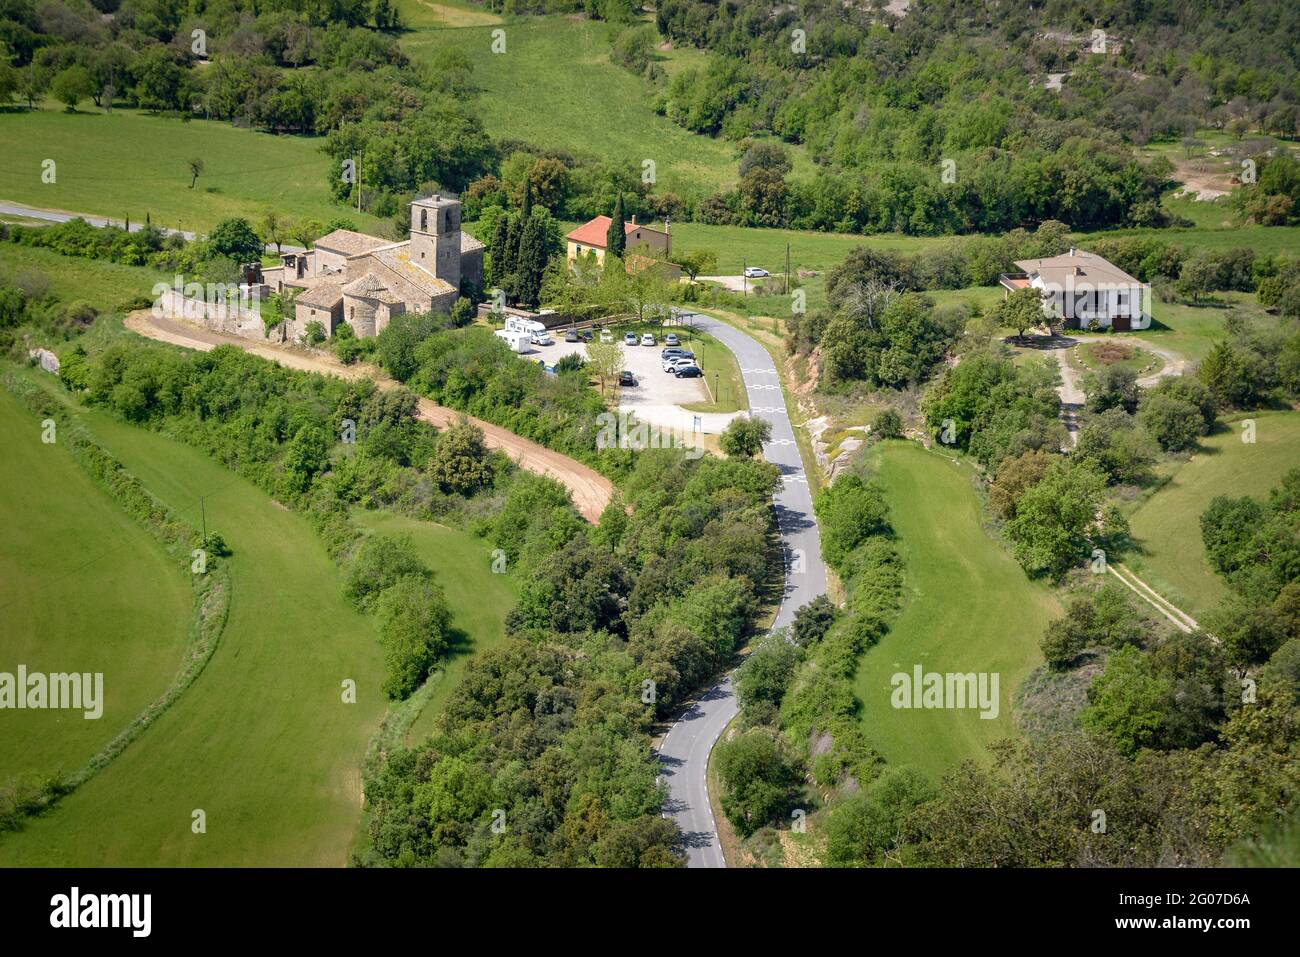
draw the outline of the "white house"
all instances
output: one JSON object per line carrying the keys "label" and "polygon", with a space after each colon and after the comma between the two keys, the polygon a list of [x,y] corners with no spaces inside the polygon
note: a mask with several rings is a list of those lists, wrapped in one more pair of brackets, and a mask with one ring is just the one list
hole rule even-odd
{"label": "white house", "polygon": [[1098,255],[1073,248],[1064,255],[1015,262],[1023,273],[1001,275],[1000,283],[1008,293],[1030,286],[1042,292],[1044,312],[1054,322],[1060,322],[1067,328],[1096,328],[1123,331],[1147,329],[1151,324],[1150,287]]}

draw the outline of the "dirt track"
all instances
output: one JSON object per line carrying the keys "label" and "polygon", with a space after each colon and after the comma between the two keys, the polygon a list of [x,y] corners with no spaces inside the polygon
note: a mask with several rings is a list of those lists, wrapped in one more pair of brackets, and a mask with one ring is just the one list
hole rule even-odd
{"label": "dirt track", "polygon": [[[270,344],[258,344],[233,336],[218,333],[178,319],[154,317],[149,309],[129,314],[125,321],[126,328],[148,338],[200,351],[209,351],[218,345],[227,344],[293,369],[331,375],[350,380],[370,377],[383,389],[399,385],[377,367],[367,364],[345,365],[329,355]],[[576,508],[589,521],[596,522],[611,498],[612,483],[590,467],[501,428],[470,416],[463,416],[484,431],[486,446],[504,451],[523,469],[551,477],[569,489]],[[464,415],[451,408],[441,406],[421,397],[418,404],[418,417],[440,429]]]}

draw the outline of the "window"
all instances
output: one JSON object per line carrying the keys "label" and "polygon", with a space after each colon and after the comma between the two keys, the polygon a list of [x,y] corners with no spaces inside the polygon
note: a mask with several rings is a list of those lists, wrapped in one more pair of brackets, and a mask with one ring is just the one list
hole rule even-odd
{"label": "window", "polygon": [[421,208],[420,217],[420,228],[422,231],[427,230],[427,210]]}

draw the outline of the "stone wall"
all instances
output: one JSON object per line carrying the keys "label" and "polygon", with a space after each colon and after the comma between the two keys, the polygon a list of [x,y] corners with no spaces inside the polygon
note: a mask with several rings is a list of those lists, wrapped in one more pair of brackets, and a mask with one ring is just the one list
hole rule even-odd
{"label": "stone wall", "polygon": [[177,293],[175,289],[168,289],[159,297],[158,306],[166,317],[185,319],[217,332],[257,341],[285,342],[287,323],[282,322],[268,332],[261,315],[257,310],[237,301],[229,303],[210,303],[185,297]]}

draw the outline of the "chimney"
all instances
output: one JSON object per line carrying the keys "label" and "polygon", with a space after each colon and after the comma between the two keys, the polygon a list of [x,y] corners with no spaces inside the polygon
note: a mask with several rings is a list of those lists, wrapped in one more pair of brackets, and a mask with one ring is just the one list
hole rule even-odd
{"label": "chimney", "polygon": [[637,222],[637,218],[636,214],[633,214],[631,218],[631,223],[634,227],[635,226]]}
{"label": "chimney", "polygon": [[1076,247],[1070,246],[1068,255],[1072,257],[1076,255]]}

